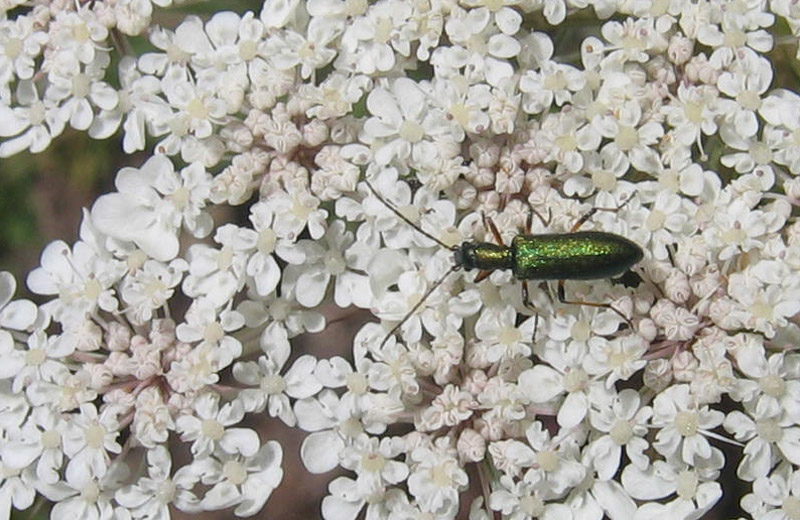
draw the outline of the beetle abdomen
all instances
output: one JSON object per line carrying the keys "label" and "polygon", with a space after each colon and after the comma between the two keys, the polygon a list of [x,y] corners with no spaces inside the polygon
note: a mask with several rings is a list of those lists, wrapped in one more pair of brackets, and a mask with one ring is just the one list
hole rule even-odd
{"label": "beetle abdomen", "polygon": [[513,270],[515,277],[519,279],[599,279],[612,277],[623,273],[643,257],[642,249],[630,240],[615,234],[593,231],[560,234],[517,235],[512,242]]}

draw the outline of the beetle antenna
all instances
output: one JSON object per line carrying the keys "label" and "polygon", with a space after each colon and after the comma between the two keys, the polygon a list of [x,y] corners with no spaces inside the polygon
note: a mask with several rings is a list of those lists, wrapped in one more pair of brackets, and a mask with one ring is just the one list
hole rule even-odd
{"label": "beetle antenna", "polygon": [[449,246],[431,234],[427,232],[404,215],[395,207],[382,197],[368,180],[364,178],[364,181],[376,197],[389,209],[402,220],[425,236],[438,244],[442,247],[451,251],[455,251],[459,248],[456,246]]}
{"label": "beetle antenna", "polygon": [[408,312],[399,323],[394,326],[385,337],[379,346],[382,348],[391,336],[395,334],[410,318],[421,306],[425,301],[446,279],[449,275],[460,268],[460,265],[457,264],[452,267],[428,289],[420,299]]}

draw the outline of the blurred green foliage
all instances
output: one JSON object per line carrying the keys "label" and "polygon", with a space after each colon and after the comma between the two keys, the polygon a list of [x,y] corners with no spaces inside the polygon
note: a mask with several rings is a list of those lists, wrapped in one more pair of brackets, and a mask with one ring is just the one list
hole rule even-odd
{"label": "blurred green foliage", "polygon": [[0,269],[12,272],[17,278],[20,293],[24,293],[24,280],[28,271],[36,265],[42,248],[51,240],[62,239],[70,243],[76,239],[81,217],[81,207],[88,207],[98,194],[111,189],[114,174],[119,166],[131,160],[122,153],[119,139],[112,141],[95,141],[82,132],[66,131],[43,152],[38,154],[22,153],[0,161],[0,220],[4,225],[0,227]]}

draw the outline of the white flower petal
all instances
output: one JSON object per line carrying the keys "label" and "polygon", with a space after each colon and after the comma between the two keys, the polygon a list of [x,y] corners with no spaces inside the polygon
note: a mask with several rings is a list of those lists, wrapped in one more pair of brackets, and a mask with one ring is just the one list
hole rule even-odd
{"label": "white flower petal", "polygon": [[639,500],[657,500],[663,498],[675,491],[674,484],[669,482],[656,472],[652,465],[643,471],[629,464],[623,471],[621,481],[626,492],[633,498]]}
{"label": "white flower petal", "polygon": [[519,377],[519,385],[526,397],[535,403],[543,403],[551,400],[563,392],[563,380],[562,375],[548,366],[539,364],[530,369],[523,372]]}
{"label": "white flower petal", "polygon": [[35,304],[27,300],[17,300],[11,302],[0,310],[0,326],[16,330],[24,330],[32,326],[36,319],[38,310]]}
{"label": "white flower petal", "polygon": [[344,443],[338,434],[332,431],[325,431],[312,433],[305,438],[301,446],[301,458],[306,468],[312,473],[325,473],[335,468],[339,463],[339,454],[344,447]]}
{"label": "white flower petal", "polygon": [[246,428],[228,428],[219,443],[220,447],[228,453],[234,454],[238,453],[244,456],[250,456],[256,453],[260,446],[260,440],[258,434],[253,430]]}
{"label": "white flower petal", "polygon": [[635,503],[618,482],[611,480],[606,481],[596,481],[592,488],[592,493],[594,497],[598,502],[611,520],[627,520],[633,517],[636,512],[637,507]]}

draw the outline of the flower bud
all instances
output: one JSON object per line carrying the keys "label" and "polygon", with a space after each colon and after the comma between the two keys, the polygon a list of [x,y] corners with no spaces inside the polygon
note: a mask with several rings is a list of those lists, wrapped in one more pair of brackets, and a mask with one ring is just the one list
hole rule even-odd
{"label": "flower bud", "polygon": [[328,139],[328,127],[326,123],[317,119],[313,119],[303,126],[302,131],[303,139],[306,144],[311,147],[315,147],[320,145]]}
{"label": "flower bud", "polygon": [[659,393],[668,386],[672,379],[671,363],[665,359],[657,359],[648,363],[645,368],[643,378],[643,383],[655,393]]}
{"label": "flower bud", "polygon": [[688,382],[692,381],[696,376],[698,361],[690,352],[684,350],[676,354],[672,359],[672,365],[674,377],[677,381]]}
{"label": "flower bud", "polygon": [[483,460],[486,450],[486,444],[485,440],[479,433],[472,429],[467,428],[461,432],[457,442],[457,450],[462,460],[469,462],[478,462]]}
{"label": "flower bud", "polygon": [[689,61],[693,54],[693,41],[682,34],[678,33],[673,35],[670,40],[667,52],[667,56],[672,63],[676,65],[682,65]]}
{"label": "flower bud", "polygon": [[669,299],[678,304],[682,304],[687,302],[692,293],[687,276],[679,270],[673,270],[664,282],[664,287],[665,293]]}

